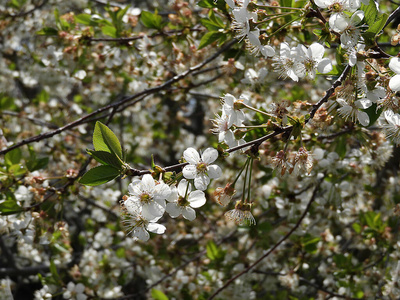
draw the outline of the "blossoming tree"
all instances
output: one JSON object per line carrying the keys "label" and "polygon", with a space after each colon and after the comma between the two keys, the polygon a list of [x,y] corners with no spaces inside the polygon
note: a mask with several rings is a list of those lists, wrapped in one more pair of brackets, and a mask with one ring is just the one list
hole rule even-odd
{"label": "blossoming tree", "polygon": [[187,1],[12,0],[0,5],[0,250],[0,299],[228,299],[399,299],[400,252],[399,231],[400,106],[399,7],[395,1],[353,0],[191,0]]}

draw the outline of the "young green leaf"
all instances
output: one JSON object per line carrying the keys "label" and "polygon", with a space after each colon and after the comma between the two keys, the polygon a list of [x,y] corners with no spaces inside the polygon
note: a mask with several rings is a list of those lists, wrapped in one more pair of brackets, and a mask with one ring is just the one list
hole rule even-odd
{"label": "young green leaf", "polygon": [[97,120],[95,127],[93,135],[93,144],[96,151],[103,151],[115,154],[116,155],[120,158],[122,159],[122,149],[118,139],[114,133],[105,125],[98,121]]}
{"label": "young green leaf", "polygon": [[156,289],[152,289],[151,292],[151,297],[155,300],[168,300],[169,298],[161,291]]}
{"label": "young green leaf", "polygon": [[144,26],[148,28],[159,29],[159,30],[162,29],[162,17],[158,15],[158,13],[157,12],[153,13],[146,11],[142,11],[140,16],[140,20]]}
{"label": "young green leaf", "polygon": [[363,11],[364,11],[365,19],[366,23],[371,26],[375,23],[376,18],[378,14],[378,11],[376,6],[375,1],[371,0],[370,1],[368,5],[362,4],[360,9]]}
{"label": "young green leaf", "polygon": [[212,31],[207,33],[201,38],[200,43],[198,47],[198,51],[199,50],[211,44],[219,39],[225,35],[221,32],[217,31]]}
{"label": "young green leaf", "polygon": [[104,165],[109,165],[114,167],[120,170],[122,165],[122,162],[115,154],[104,151],[96,151],[88,149],[87,152],[90,155],[97,161]]}
{"label": "young green leaf", "polygon": [[50,27],[45,27],[35,33],[38,35],[51,36],[57,36],[58,34],[58,30],[54,28]]}
{"label": "young green leaf", "polygon": [[20,212],[22,212],[22,208],[17,204],[16,200],[9,197],[9,199],[0,203],[0,215],[9,215],[16,214]]}
{"label": "young green leaf", "polygon": [[91,169],[83,175],[79,181],[82,184],[90,186],[95,186],[103,184],[110,181],[114,179],[120,175],[120,171],[117,169],[111,166],[106,165],[102,165]]}
{"label": "young green leaf", "polygon": [[5,160],[5,164],[9,166],[19,164],[19,161],[20,163],[22,157],[22,153],[20,148],[17,148],[13,150],[7,153],[6,153],[4,158]]}

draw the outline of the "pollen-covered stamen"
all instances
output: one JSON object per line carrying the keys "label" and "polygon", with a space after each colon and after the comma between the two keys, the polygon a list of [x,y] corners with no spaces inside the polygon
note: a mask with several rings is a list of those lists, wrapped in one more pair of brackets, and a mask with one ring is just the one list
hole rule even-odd
{"label": "pollen-covered stamen", "polygon": [[152,199],[152,198],[149,194],[145,193],[144,193],[142,194],[141,194],[139,198],[142,203],[149,203]]}
{"label": "pollen-covered stamen", "polygon": [[304,65],[307,71],[311,71],[311,70],[315,69],[316,65],[316,61],[313,60],[309,58],[308,58],[304,61]]}
{"label": "pollen-covered stamen", "polygon": [[332,4],[333,5],[328,6],[328,9],[333,12],[338,13],[339,13],[343,11],[344,11],[344,9],[343,4],[339,2],[336,2]]}
{"label": "pollen-covered stamen", "polygon": [[207,164],[203,162],[201,162],[197,164],[196,168],[199,174],[200,173],[205,173],[207,170]]}
{"label": "pollen-covered stamen", "polygon": [[186,197],[184,197],[180,196],[177,201],[178,205],[181,206],[189,206],[190,202],[188,201]]}

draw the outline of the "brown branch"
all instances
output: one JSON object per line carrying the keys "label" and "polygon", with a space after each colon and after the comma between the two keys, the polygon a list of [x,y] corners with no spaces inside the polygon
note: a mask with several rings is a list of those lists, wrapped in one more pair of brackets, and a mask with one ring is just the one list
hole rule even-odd
{"label": "brown branch", "polygon": [[30,138],[25,139],[7,148],[0,151],[0,155],[4,154],[3,155],[12,150],[31,143],[40,141],[49,138],[62,132],[80,125],[90,118],[100,113],[120,106],[138,98],[145,95],[150,95],[158,92],[168,87],[191,74],[192,73],[202,68],[209,63],[217,58],[221,54],[234,45],[238,41],[235,39],[233,39],[220,48],[217,52],[212,55],[199,64],[186,70],[186,71],[178,75],[173,77],[160,85],[143,91],[106,106],[102,107],[87,115],[81,118],[55,130],[49,131]]}
{"label": "brown branch", "polygon": [[226,288],[238,278],[247,273],[264,259],[270,255],[276,249],[287,239],[289,238],[300,225],[303,220],[307,214],[312,204],[315,200],[317,192],[321,183],[323,179],[324,178],[320,179],[316,186],[310,199],[303,213],[293,228],[280,240],[268,251],[247,268],[230,279],[220,288],[213,293],[208,299],[209,300],[213,299],[222,291]]}

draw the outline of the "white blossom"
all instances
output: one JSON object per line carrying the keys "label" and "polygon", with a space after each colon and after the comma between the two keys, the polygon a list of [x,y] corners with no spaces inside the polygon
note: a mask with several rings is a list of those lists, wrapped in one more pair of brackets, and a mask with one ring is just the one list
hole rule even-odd
{"label": "white blossom", "polygon": [[197,190],[206,190],[208,185],[210,182],[210,178],[215,179],[221,177],[222,171],[220,167],[216,165],[211,165],[218,157],[218,151],[213,148],[208,148],[202,153],[200,158],[199,153],[193,148],[189,147],[184,151],[183,155],[185,159],[189,164],[184,167],[182,172],[184,177],[187,179],[194,179],[194,184]]}

